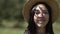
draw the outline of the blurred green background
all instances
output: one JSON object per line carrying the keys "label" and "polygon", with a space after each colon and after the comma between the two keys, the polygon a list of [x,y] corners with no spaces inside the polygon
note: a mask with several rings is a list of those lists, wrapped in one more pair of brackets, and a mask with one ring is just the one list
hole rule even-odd
{"label": "blurred green background", "polygon": [[[22,11],[23,7],[26,1],[27,3],[27,0],[26,0],[0,0],[0,34],[24,34],[24,32],[28,24],[27,23],[23,18]],[[59,21],[60,23],[60,18],[59,17],[60,17],[59,15],[58,20],[53,24],[53,29],[55,34],[60,34],[60,24]],[[59,5],[60,5],[59,2],[60,4],[60,0],[56,0]]]}

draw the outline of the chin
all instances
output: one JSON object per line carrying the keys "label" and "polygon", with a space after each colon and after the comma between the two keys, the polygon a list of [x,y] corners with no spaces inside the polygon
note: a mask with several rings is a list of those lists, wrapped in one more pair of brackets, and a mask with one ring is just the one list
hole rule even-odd
{"label": "chin", "polygon": [[37,24],[38,27],[46,27],[42,24]]}

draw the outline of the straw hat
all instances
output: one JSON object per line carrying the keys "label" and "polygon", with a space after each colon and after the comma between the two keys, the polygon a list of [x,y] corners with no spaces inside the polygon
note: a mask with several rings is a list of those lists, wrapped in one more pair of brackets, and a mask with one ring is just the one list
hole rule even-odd
{"label": "straw hat", "polygon": [[38,2],[44,2],[48,4],[52,9],[52,22],[53,22],[57,19],[59,11],[59,7],[56,1],[54,0],[30,0],[24,5],[23,10],[22,12],[25,20],[28,21],[29,17],[29,12],[33,5],[37,3]]}

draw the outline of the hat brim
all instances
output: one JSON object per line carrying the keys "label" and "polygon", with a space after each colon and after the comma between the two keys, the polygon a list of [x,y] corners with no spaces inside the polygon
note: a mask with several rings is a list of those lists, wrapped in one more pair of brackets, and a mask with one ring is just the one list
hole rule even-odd
{"label": "hat brim", "polygon": [[52,22],[53,22],[57,19],[59,11],[59,7],[56,1],[54,0],[30,0],[24,5],[23,10],[22,12],[25,20],[28,21],[29,17],[29,12],[33,5],[38,2],[44,2],[48,4],[51,8],[52,10],[52,14],[51,12],[52,16]]}

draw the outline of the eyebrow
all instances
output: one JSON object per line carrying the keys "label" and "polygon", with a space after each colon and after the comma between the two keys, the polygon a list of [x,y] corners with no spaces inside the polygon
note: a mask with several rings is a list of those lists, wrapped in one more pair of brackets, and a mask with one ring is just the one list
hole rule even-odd
{"label": "eyebrow", "polygon": [[42,8],[38,7],[36,7],[35,10],[39,11],[43,11]]}
{"label": "eyebrow", "polygon": [[42,12],[47,11],[49,10],[43,10],[40,6],[37,10],[36,7],[37,9],[36,5],[32,10],[33,11],[44,11]]}

